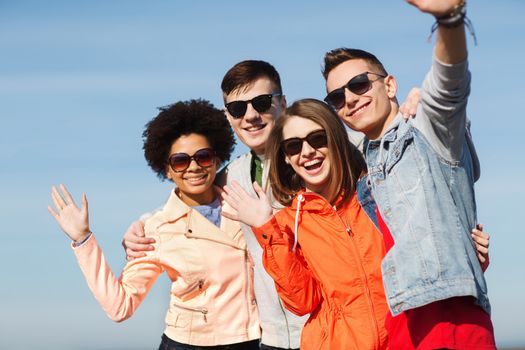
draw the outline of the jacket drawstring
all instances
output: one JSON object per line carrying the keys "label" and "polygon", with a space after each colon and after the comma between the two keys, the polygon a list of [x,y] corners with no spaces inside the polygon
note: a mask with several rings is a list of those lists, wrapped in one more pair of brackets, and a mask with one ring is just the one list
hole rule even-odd
{"label": "jacket drawstring", "polygon": [[294,229],[294,243],[292,248],[292,252],[296,253],[295,252],[298,240],[298,224],[299,214],[301,203],[302,202],[304,202],[304,198],[302,194],[299,194],[297,198],[297,205],[295,218]]}

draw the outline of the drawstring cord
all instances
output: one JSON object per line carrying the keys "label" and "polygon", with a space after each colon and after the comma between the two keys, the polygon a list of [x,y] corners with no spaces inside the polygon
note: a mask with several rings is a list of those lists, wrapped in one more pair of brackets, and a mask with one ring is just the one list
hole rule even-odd
{"label": "drawstring cord", "polygon": [[291,251],[295,253],[296,248],[298,239],[298,223],[300,208],[302,202],[304,202],[304,198],[302,194],[299,194],[297,198],[297,205],[295,218],[294,231],[294,243]]}

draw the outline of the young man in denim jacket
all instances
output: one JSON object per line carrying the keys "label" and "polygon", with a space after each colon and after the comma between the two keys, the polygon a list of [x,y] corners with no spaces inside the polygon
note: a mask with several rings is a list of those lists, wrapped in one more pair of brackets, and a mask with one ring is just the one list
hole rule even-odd
{"label": "young man in denim jacket", "polygon": [[[347,126],[365,134],[367,138],[366,153],[369,181],[380,214],[386,225],[385,243],[390,249],[382,263],[384,285],[392,315],[389,327],[392,349],[410,340],[414,347],[425,346],[432,348],[481,348],[494,348],[494,341],[486,284],[470,232],[477,225],[474,185],[480,174],[479,162],[471,138],[466,112],[467,100],[470,90],[470,74],[467,67],[467,53],[464,24],[465,18],[465,4],[460,0],[432,1],[407,1],[419,9],[436,17],[437,40],[431,69],[424,81],[421,92],[421,102],[414,119],[405,120],[398,112],[396,80],[372,54],[361,50],[340,48],[326,54],[324,72],[327,94],[325,101],[332,105]],[[477,320],[472,328],[466,314]]]}

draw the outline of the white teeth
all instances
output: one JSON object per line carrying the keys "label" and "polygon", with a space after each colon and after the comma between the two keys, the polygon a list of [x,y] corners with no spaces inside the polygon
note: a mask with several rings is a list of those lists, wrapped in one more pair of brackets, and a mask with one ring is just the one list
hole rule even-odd
{"label": "white teeth", "polygon": [[322,162],[322,160],[317,159],[313,159],[315,160],[308,161],[303,164],[303,166],[308,167],[313,166],[311,165],[315,165]]}
{"label": "white teeth", "polygon": [[367,107],[369,105],[365,105],[361,107],[353,112],[352,111],[352,115],[354,115],[358,113]]}
{"label": "white teeth", "polygon": [[203,176],[188,178],[184,179],[190,182],[198,182],[206,177],[206,175],[201,175]]}
{"label": "white teeth", "polygon": [[264,125],[257,125],[259,126],[254,126],[247,128],[245,128],[245,130],[250,132],[253,131],[257,131],[262,129],[266,126]]}

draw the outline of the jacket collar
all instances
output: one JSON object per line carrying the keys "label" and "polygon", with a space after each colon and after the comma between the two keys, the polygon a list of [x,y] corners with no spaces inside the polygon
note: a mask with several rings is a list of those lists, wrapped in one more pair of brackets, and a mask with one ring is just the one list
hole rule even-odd
{"label": "jacket collar", "polygon": [[[205,239],[229,245],[241,249],[246,249],[246,244],[242,236],[241,226],[239,222],[231,220],[223,216],[221,218],[221,227],[219,228],[209,221],[197,211],[190,207],[181,200],[175,190],[172,190],[169,198],[162,210],[155,215],[158,223],[157,228],[165,224],[176,221],[186,216],[185,235],[188,237]],[[223,210],[232,210],[224,201],[221,204]],[[219,191],[216,186],[217,194]]]}

